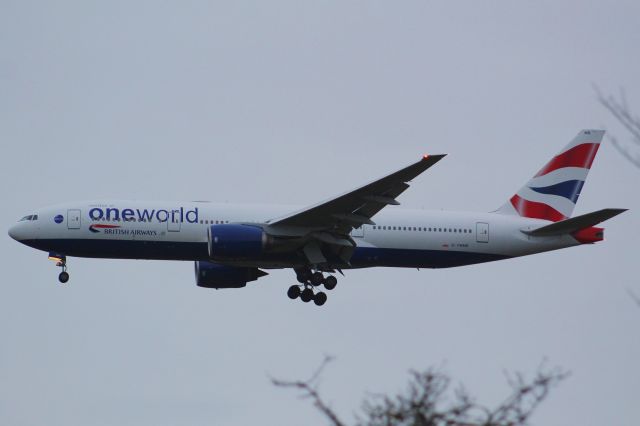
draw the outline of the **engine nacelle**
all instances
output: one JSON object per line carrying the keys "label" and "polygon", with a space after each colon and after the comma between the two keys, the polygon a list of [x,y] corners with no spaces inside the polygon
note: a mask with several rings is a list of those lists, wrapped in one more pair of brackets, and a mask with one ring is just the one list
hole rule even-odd
{"label": "engine nacelle", "polygon": [[268,237],[260,227],[240,224],[223,224],[210,226],[208,234],[208,240],[209,258],[216,260],[233,260],[256,259],[260,258],[267,243]]}
{"label": "engine nacelle", "polygon": [[195,267],[196,282],[198,286],[208,288],[238,288],[245,287],[247,282],[254,281],[268,273],[255,268],[235,267],[223,265],[206,261],[196,261]]}

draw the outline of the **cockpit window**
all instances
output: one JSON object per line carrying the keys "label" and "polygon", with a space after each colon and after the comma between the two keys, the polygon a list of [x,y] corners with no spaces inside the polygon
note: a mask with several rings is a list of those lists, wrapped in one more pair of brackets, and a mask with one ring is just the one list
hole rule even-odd
{"label": "cockpit window", "polygon": [[31,220],[36,221],[34,220],[38,220],[38,215],[36,214],[37,215],[33,215]]}
{"label": "cockpit window", "polygon": [[24,221],[29,221],[38,220],[38,215],[27,215],[29,216],[25,216],[19,220],[21,221],[19,222]]}

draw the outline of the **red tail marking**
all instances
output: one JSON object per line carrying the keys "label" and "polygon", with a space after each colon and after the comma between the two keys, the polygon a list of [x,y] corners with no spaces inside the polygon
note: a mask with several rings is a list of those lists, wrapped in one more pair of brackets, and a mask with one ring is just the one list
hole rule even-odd
{"label": "red tail marking", "polygon": [[600,145],[596,143],[583,143],[585,144],[578,145],[555,157],[537,173],[535,177],[541,176],[549,173],[555,170],[566,167],[577,167],[590,169]]}
{"label": "red tail marking", "polygon": [[547,204],[526,200],[520,197],[516,194],[510,199],[511,203],[519,214],[524,217],[534,218],[548,220],[556,222],[566,219],[564,215]]}

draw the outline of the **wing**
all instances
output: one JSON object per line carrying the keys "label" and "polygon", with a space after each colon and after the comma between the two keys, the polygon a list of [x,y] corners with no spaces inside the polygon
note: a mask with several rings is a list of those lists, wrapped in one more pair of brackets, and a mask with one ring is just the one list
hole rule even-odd
{"label": "wing", "polygon": [[446,155],[425,155],[421,160],[406,167],[352,191],[284,217],[273,220],[267,222],[271,230],[282,228],[304,228],[315,231],[321,230],[327,231],[334,236],[347,236],[353,228],[357,228],[365,224],[374,224],[372,217],[387,205],[399,205],[395,198],[409,187],[409,182],[442,159]]}

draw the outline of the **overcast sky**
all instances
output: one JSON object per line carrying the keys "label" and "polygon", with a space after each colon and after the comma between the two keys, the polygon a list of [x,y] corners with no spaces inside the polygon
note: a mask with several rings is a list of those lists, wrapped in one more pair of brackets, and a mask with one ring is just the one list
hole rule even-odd
{"label": "overcast sky", "polygon": [[[59,202],[103,198],[190,200],[311,204],[393,171],[429,152],[451,154],[419,178],[399,200],[408,208],[488,211],[497,208],[582,128],[606,128],[624,141],[624,133],[595,100],[592,83],[611,93],[624,86],[631,106],[640,114],[638,1],[446,1],[132,2],[37,2],[0,0],[0,173],[3,229],[36,208]],[[195,287],[192,262],[123,261],[70,258],[70,283],[57,284],[58,269],[40,252],[0,237],[3,272],[0,288],[0,423],[7,425],[325,425],[325,419],[293,392],[272,387],[268,377],[305,378],[328,353],[338,358],[324,374],[321,390],[345,419],[350,420],[366,392],[395,392],[403,388],[409,370],[440,366],[486,405],[494,405],[509,392],[503,371],[534,372],[543,359],[572,371],[572,376],[554,390],[532,420],[538,425],[637,425],[640,418],[639,308],[626,291],[640,292],[638,278],[639,172],[608,143],[601,148],[574,214],[612,206],[632,209],[607,223],[606,242],[501,262],[444,270],[373,269],[347,272],[322,308],[287,299],[286,290],[296,279],[291,271],[275,271],[244,289],[216,291]]]}

